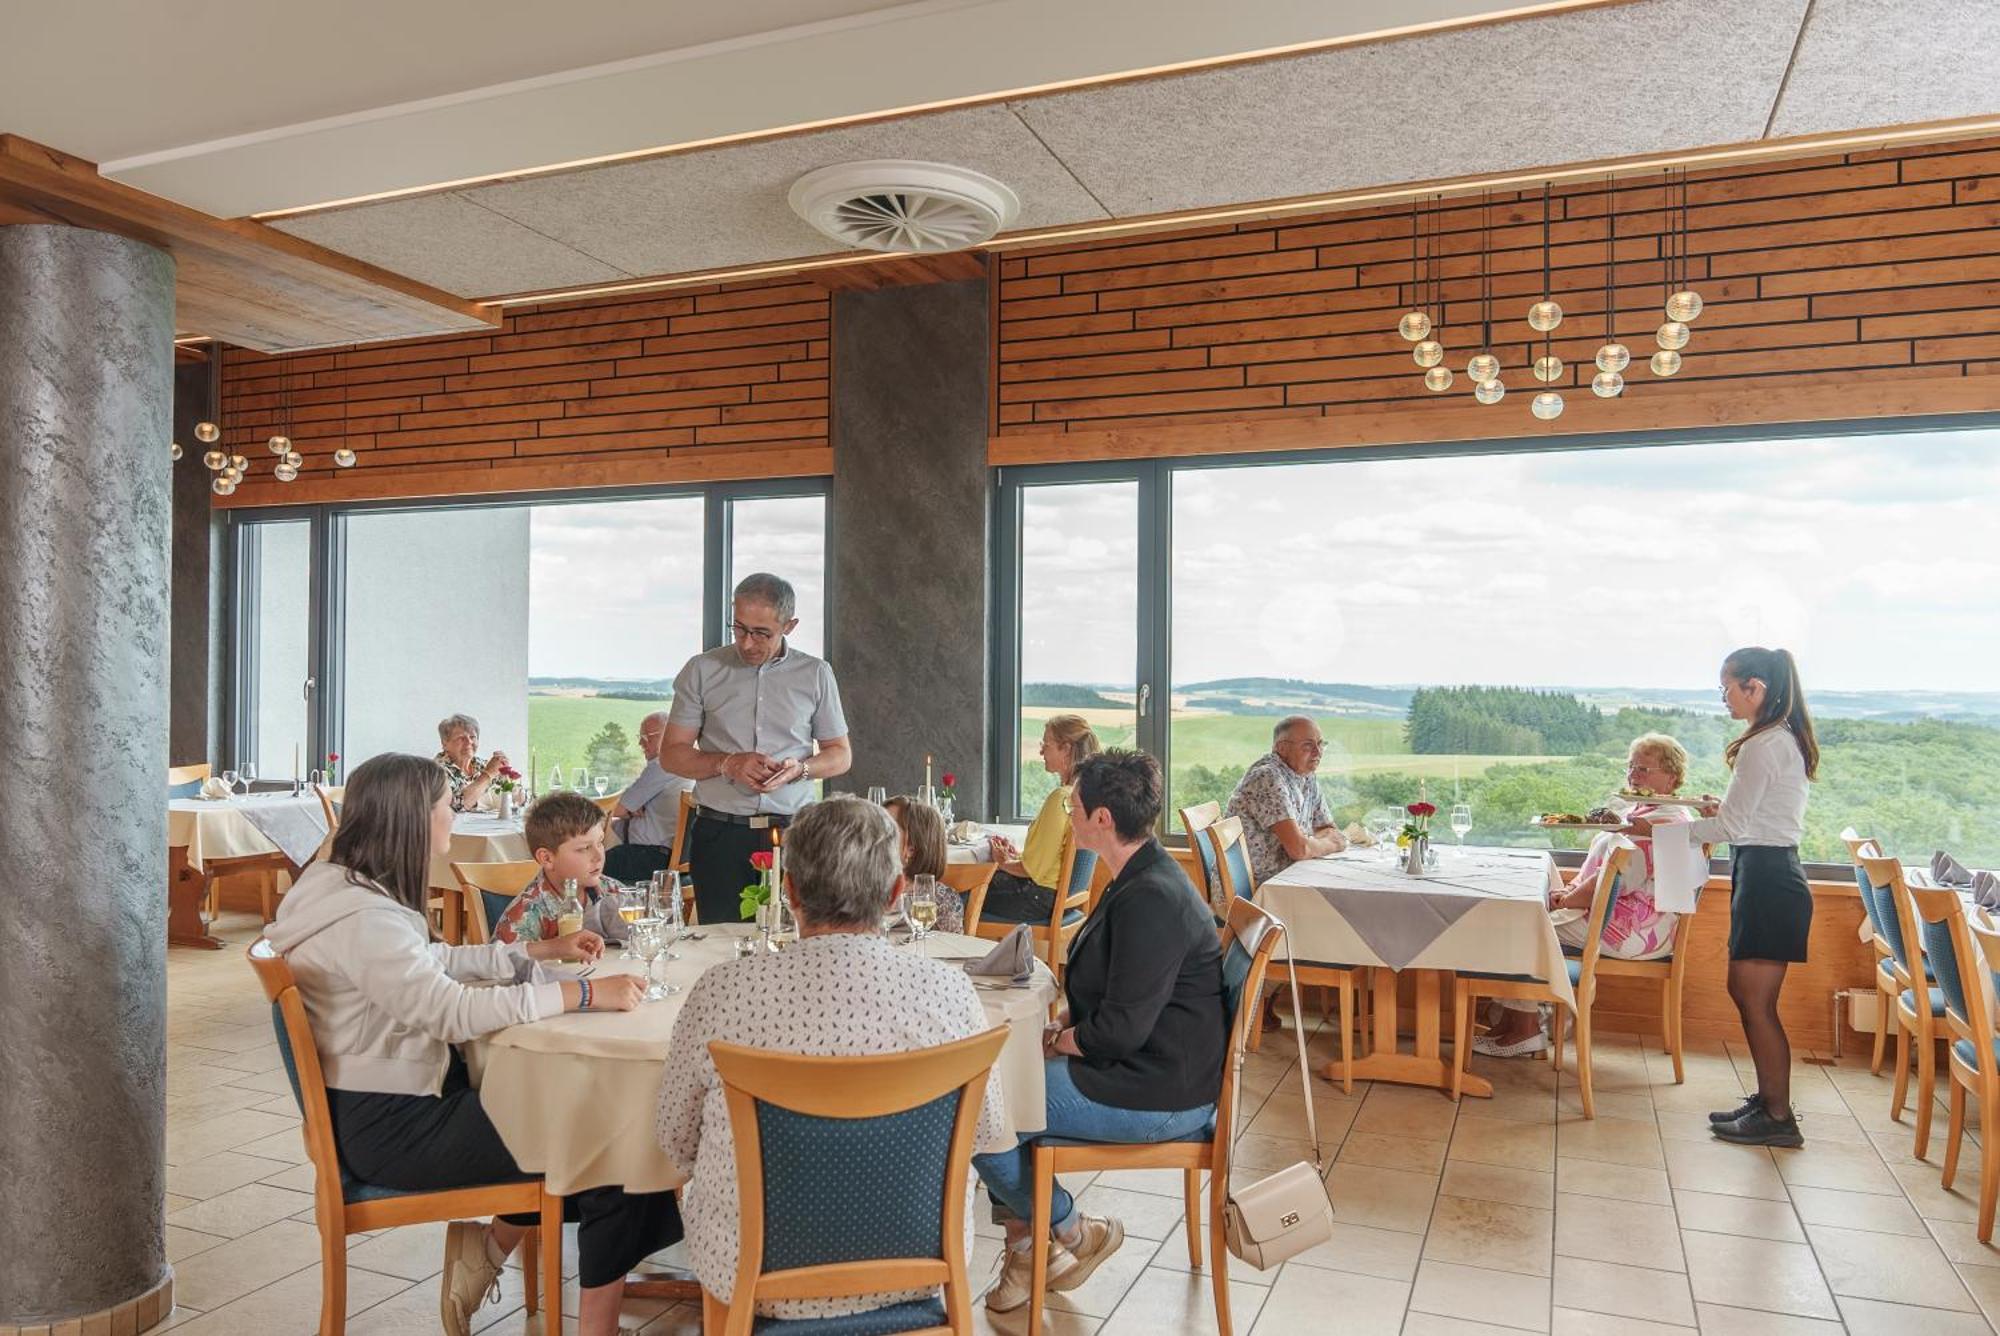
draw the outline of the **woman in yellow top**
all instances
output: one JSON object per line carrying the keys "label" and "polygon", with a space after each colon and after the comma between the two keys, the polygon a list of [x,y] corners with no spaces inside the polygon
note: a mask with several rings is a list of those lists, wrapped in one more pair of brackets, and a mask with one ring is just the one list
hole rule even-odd
{"label": "woman in yellow top", "polygon": [[1078,764],[1101,750],[1101,744],[1085,719],[1078,714],[1057,714],[1046,721],[1039,752],[1045,769],[1057,777],[1057,787],[1047,796],[1025,835],[1025,846],[1018,851],[1004,841],[996,841],[1002,860],[989,886],[981,919],[990,922],[1048,922],[1054,910],[1057,882],[1061,874],[1063,844],[1069,833],[1069,797]]}

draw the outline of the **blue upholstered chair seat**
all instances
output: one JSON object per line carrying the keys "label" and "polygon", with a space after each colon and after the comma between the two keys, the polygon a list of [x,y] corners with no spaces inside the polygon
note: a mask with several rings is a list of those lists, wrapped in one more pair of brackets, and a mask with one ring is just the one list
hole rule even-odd
{"label": "blue upholstered chair seat", "polygon": [[[1952,1055],[1965,1065],[1976,1070],[1978,1066],[1978,1054],[1973,1041],[1969,1039],[1959,1039],[1952,1044]],[[1994,1036],[1989,1041],[1992,1046],[1996,1059],[2000,1059],[2000,1036]]]}
{"label": "blue upholstered chair seat", "polygon": [[1081,922],[1084,917],[1083,910],[1072,909],[1065,912],[1063,922],[1065,926],[1070,926]]}
{"label": "blue upholstered chair seat", "polygon": [[[1945,993],[1940,987],[1927,988],[1930,1014],[1941,1018],[1945,1013]],[[1899,999],[1900,1004],[1914,1012],[1917,1008],[1916,990],[1904,990]]]}
{"label": "blue upholstered chair seat", "polygon": [[169,800],[182,799],[189,799],[198,797],[203,786],[203,780],[192,780],[182,783],[167,786],[167,796]]}
{"label": "blue upholstered chair seat", "polygon": [[[1878,968],[1885,977],[1893,981],[1894,975],[1894,967],[1892,958],[1885,957],[1878,960]],[[1927,957],[1924,966],[1924,972],[1926,980],[1934,983],[1936,978],[1933,965]]]}
{"label": "blue upholstered chair seat", "polygon": [[884,1336],[948,1324],[942,1300],[933,1298],[896,1304],[856,1314],[822,1318],[788,1320],[764,1317],[753,1319],[753,1333],[771,1333],[775,1336]]}
{"label": "blue upholstered chair seat", "polygon": [[480,896],[485,915],[489,940],[516,897],[481,889]]}
{"label": "blue upholstered chair seat", "polygon": [[[1459,977],[1494,981],[1528,983],[1544,983],[1545,981],[1534,976],[1517,973],[1498,973],[1460,970],[1455,972]],[[1573,987],[1580,983],[1581,969],[1581,959],[1570,958],[1565,960],[1568,976]]]}

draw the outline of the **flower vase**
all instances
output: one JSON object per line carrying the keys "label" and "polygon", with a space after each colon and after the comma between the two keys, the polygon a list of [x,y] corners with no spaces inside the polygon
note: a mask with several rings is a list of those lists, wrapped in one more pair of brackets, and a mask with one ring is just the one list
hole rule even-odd
{"label": "flower vase", "polygon": [[939,796],[937,803],[937,809],[948,831],[954,821],[954,806],[952,796],[948,793],[944,793]]}
{"label": "flower vase", "polygon": [[1427,834],[1420,834],[1412,837],[1405,852],[1403,870],[1410,875],[1422,875],[1426,870],[1426,863],[1429,842]]}
{"label": "flower vase", "polygon": [[498,793],[496,808],[496,816],[502,821],[512,821],[514,814],[514,793],[510,790]]}

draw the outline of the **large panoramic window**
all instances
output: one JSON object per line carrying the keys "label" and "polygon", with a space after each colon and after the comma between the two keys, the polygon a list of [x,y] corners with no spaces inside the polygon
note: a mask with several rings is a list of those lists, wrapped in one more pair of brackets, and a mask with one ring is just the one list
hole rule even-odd
{"label": "large panoramic window", "polygon": [[[2000,861],[2000,577],[1982,512],[2000,488],[2000,432],[1966,431],[1605,449],[1162,468],[1161,516],[1133,516],[1127,528],[1169,532],[1170,558],[1148,576],[1166,591],[1172,652],[1142,663],[1142,678],[1165,685],[1169,808],[1226,796],[1287,713],[1310,714],[1329,739],[1318,780],[1342,823],[1424,795],[1472,808],[1471,841],[1530,843],[1545,838],[1527,823],[1542,811],[1587,812],[1619,786],[1628,741],[1650,731],[1677,737],[1693,757],[1688,789],[1720,793],[1728,781],[1721,748],[1737,728],[1723,714],[1715,681],[1722,656],[1741,644],[1784,646],[1797,656],[1825,751],[1802,852],[1810,861],[1845,862],[1838,833],[1850,824],[1910,860],[1942,847],[1976,863]],[[1079,601],[1023,573],[1022,629]],[[1101,669],[1024,675],[1023,692],[1082,693]],[[1117,614],[1126,588],[1108,574],[1090,602]]]}
{"label": "large panoramic window", "polygon": [[221,758],[217,769],[254,767],[259,781],[289,780],[314,768],[310,731],[313,703],[310,663],[311,525],[307,520],[277,520],[244,524],[236,543],[237,597],[241,626],[237,649],[239,686],[235,754]]}

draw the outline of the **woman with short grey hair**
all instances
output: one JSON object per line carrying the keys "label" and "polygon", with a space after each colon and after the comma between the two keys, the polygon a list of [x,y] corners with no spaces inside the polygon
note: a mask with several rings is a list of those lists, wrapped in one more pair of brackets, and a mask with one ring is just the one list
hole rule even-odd
{"label": "woman with short grey hair", "polygon": [[480,733],[479,721],[469,714],[453,713],[438,723],[440,750],[434,759],[445,772],[452,794],[451,806],[455,812],[478,808],[493,779],[510,766],[506,754],[497,751],[482,761],[477,755]]}
{"label": "woman with short grey hair", "polygon": [[[656,1134],[669,1159],[692,1173],[681,1197],[689,1260],[703,1287],[726,1304],[733,1293],[739,1246],[733,1137],[726,1104],[709,1050],[712,1041],[799,1054],[849,1056],[910,1051],[970,1037],[991,1028],[977,994],[961,968],[891,945],[879,930],[879,919],[900,889],[900,836],[892,819],[880,806],[843,794],[803,808],[784,835],[784,886],[799,917],[800,940],[781,953],[755,955],[713,965],[693,984],[673,1032],[659,1100]],[[873,1293],[831,1300],[786,1300],[758,1304],[759,1317],[826,1318],[937,1295],[934,1290]],[[980,1151],[1012,1148],[1000,1115],[1003,1106],[997,1073],[987,1084],[976,1141]],[[966,1246],[971,1249],[971,1217],[968,1210]]]}

